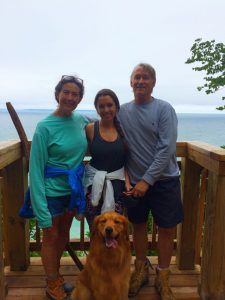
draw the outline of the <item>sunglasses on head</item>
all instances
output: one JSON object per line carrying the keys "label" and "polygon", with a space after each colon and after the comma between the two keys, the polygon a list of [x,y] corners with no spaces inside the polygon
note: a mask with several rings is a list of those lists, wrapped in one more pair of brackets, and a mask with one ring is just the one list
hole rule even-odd
{"label": "sunglasses on head", "polygon": [[62,75],[61,80],[70,81],[71,81],[71,80],[76,82],[77,81],[81,83],[83,86],[83,80],[80,78],[70,75]]}

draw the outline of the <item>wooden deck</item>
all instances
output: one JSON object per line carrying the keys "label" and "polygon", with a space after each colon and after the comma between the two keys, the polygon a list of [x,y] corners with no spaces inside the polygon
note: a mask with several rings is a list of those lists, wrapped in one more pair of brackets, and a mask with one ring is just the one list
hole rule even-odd
{"label": "wooden deck", "polygon": [[[225,246],[225,200],[225,150],[199,141],[177,142],[177,156],[180,160],[181,172],[182,198],[185,218],[183,223],[178,225],[177,230],[175,254],[177,266],[174,259],[172,267],[171,285],[177,299],[200,299],[197,292],[199,279],[201,278],[201,285],[199,285],[199,291],[202,300],[225,300]],[[39,231],[36,231],[36,241],[30,241],[29,223],[18,216],[18,211],[22,205],[28,182],[27,166],[24,159],[25,153],[19,141],[0,141],[0,148],[0,300],[33,299],[41,300],[45,299],[45,281],[43,269],[39,259],[32,259],[30,266],[30,250],[36,251],[40,248],[41,244]],[[149,286],[143,288],[138,296],[132,299],[152,300],[159,299],[153,285],[155,273],[151,270]],[[69,279],[73,281],[78,272],[70,259],[64,259],[61,272]],[[82,251],[89,248],[85,241],[84,231],[81,226],[79,243],[70,242],[74,250]],[[157,245],[156,235],[153,230],[149,249],[155,249]],[[182,270],[192,270],[196,263],[201,264],[201,268],[190,271],[178,271]],[[5,282],[9,288],[7,298],[5,294]],[[9,266],[15,272],[10,272],[5,266]],[[29,267],[27,273],[20,270],[25,270]],[[157,262],[153,259],[153,265]]]}
{"label": "wooden deck", "polygon": [[[31,258],[31,264],[26,272],[11,272],[8,267],[5,268],[6,282],[8,285],[8,295],[6,296],[6,300],[46,300],[45,291],[45,278],[43,269],[40,258]],[[199,266],[196,266],[195,270],[179,271],[175,263],[175,259],[173,256],[171,266],[171,271],[170,284],[176,298],[178,300],[186,299],[187,300],[200,300],[197,290],[200,272]],[[134,300],[160,300],[154,288],[154,280],[155,274],[154,270],[150,269],[150,278],[148,286],[143,287],[138,296],[130,298]],[[66,258],[62,258],[61,265],[61,272],[67,281],[74,282],[75,278],[79,272],[78,268],[74,264],[70,257]],[[155,267],[157,261],[157,257],[149,257],[154,267]],[[133,270],[133,262],[131,267]]]}

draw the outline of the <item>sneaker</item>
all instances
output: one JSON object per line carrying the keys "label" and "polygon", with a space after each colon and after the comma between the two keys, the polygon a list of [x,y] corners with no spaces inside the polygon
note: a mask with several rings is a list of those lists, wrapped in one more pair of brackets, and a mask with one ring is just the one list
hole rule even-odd
{"label": "sneaker", "polygon": [[137,295],[142,286],[148,283],[149,279],[149,266],[151,265],[149,260],[147,259],[144,261],[135,259],[135,269],[131,276],[129,286],[129,290],[128,295],[129,297],[133,297]]}
{"label": "sneaker", "polygon": [[46,293],[47,297],[52,300],[62,300],[66,299],[67,294],[65,292],[62,283],[62,278],[58,277],[58,278],[52,280],[48,279],[46,280],[47,284]]}
{"label": "sneaker", "polygon": [[168,269],[164,269],[160,270],[156,269],[155,287],[161,298],[161,300],[176,300],[176,299],[173,294],[171,289],[169,286],[169,280],[170,270]]}

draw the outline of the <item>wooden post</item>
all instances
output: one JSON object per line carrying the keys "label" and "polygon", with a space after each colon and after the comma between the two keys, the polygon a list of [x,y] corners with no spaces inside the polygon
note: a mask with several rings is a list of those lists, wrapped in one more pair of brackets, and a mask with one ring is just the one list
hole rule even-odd
{"label": "wooden post", "polygon": [[202,300],[225,300],[225,176],[218,175],[209,171],[207,196],[205,216],[205,220],[203,244],[202,262],[201,269],[201,282],[199,288],[199,292]]}
{"label": "wooden post", "polygon": [[2,233],[4,244],[4,264],[5,266],[9,266],[10,262],[9,261],[9,252],[10,252],[9,248],[8,237],[7,226],[7,222],[5,221],[7,218],[7,209],[4,204],[4,199],[6,199],[6,186],[4,183],[6,178],[5,174],[5,169],[2,169],[1,171],[0,169],[1,187],[2,205],[2,211],[3,223],[4,225],[2,229]]}
{"label": "wooden post", "polygon": [[2,187],[1,189],[2,183],[2,178],[0,178],[0,299],[4,300],[5,298],[5,284],[4,267],[4,263],[3,246],[3,232],[2,227],[3,229],[3,223],[2,204]]}
{"label": "wooden post", "polygon": [[195,265],[195,250],[197,230],[196,231],[197,225],[198,201],[199,197],[200,175],[202,167],[188,158],[182,158],[181,165],[182,175],[181,179],[182,193],[182,197],[184,212],[184,220],[182,224],[178,225],[177,240],[177,256],[176,256],[178,268],[182,270],[190,269],[194,269]]}
{"label": "wooden post", "polygon": [[28,266],[30,261],[29,252],[29,225],[28,221],[20,218],[18,214],[19,210],[22,205],[24,197],[24,194],[27,188],[27,179],[26,164],[23,158],[20,158],[9,165],[5,167],[3,174],[4,178],[4,196],[3,200],[4,210],[4,221],[6,233],[8,238],[9,258],[9,262],[11,270],[14,271],[26,270]]}
{"label": "wooden post", "polygon": [[204,217],[205,206],[207,187],[208,175],[208,171],[207,169],[203,169],[201,173],[201,182],[199,198],[199,203],[197,219],[197,234],[196,245],[195,262],[196,264],[201,265],[201,253],[203,237]]}

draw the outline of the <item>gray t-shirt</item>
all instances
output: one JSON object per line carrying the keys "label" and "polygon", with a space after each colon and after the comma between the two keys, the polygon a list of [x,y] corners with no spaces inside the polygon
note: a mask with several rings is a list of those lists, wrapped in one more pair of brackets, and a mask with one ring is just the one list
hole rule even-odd
{"label": "gray t-shirt", "polygon": [[131,183],[133,184],[142,179],[152,185],[158,180],[179,176],[179,168],[177,164],[176,157],[177,122],[177,117],[174,109],[168,102],[153,98],[152,101],[144,104],[137,104],[133,101],[122,105],[118,114],[118,118],[128,144],[129,152],[127,163],[127,168]]}

